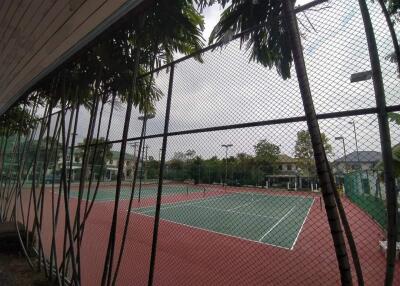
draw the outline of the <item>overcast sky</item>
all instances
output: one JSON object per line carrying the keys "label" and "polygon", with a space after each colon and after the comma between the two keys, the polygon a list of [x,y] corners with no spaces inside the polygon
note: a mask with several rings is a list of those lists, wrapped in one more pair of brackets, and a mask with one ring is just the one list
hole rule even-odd
{"label": "overcast sky", "polygon": [[[191,59],[176,66],[173,91],[170,132],[208,127],[300,116],[305,115],[294,70],[292,67],[292,78],[286,81],[282,81],[275,68],[269,69],[249,60],[249,53],[235,41],[223,48],[204,54],[202,64]],[[350,84],[350,74],[370,69],[364,30],[356,1],[333,0],[312,10],[298,15],[307,67],[315,106],[317,113],[324,113],[363,108],[375,107],[375,102],[371,81]],[[230,151],[230,156],[242,152],[254,155],[253,145],[264,139],[280,146],[283,153],[293,156],[297,132],[306,128],[306,123],[298,123],[204,133],[170,137],[168,143],[168,158],[176,152],[192,149],[205,158],[215,155],[221,157],[224,153],[221,144],[230,143],[234,145]],[[380,150],[377,120],[374,115],[320,121],[321,130],[327,135],[335,153],[332,159],[343,156],[343,147],[341,141],[334,141],[335,136],[344,136],[348,154],[356,150],[353,128],[348,122],[355,119],[358,145],[359,150]],[[388,105],[398,104],[400,95],[396,67],[383,58],[392,50],[389,35],[377,3],[370,4],[380,54]],[[156,104],[157,113],[155,118],[149,121],[147,134],[161,134],[163,129],[166,96]],[[209,34],[217,22],[222,10],[217,5],[204,10],[205,22],[204,38],[208,39]],[[111,140],[121,139],[125,110],[123,108],[114,114],[111,131]],[[140,131],[141,122],[137,120],[138,113],[135,109],[133,113],[129,137],[137,137]],[[157,86],[167,95],[168,74],[161,70],[156,79]],[[149,154],[157,158],[161,144],[161,138],[148,140]],[[82,115],[79,136],[84,139],[88,115]],[[392,144],[399,143],[400,131],[397,126],[392,126]],[[118,150],[120,144],[114,144],[113,149]],[[127,151],[133,153],[133,148],[129,147]],[[109,119],[105,116],[102,125]],[[310,1],[297,1],[301,4]],[[101,134],[105,135],[105,127]]]}

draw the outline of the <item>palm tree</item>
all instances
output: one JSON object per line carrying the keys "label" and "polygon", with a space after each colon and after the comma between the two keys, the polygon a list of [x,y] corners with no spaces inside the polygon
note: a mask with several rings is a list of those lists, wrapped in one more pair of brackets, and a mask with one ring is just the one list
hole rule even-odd
{"label": "palm tree", "polygon": [[279,74],[285,79],[290,78],[290,72],[291,64],[293,60],[288,37],[287,32],[284,28],[282,14],[282,5],[281,1],[267,1],[263,0],[257,1],[247,1],[235,0],[231,1],[225,0],[196,0],[201,10],[206,6],[218,3],[225,9],[219,21],[213,30],[210,36],[210,43],[215,42],[225,42],[230,40],[234,34],[241,32],[246,32],[241,34],[240,39],[241,47],[244,43],[247,49],[250,49],[250,59],[270,68],[275,66]]}
{"label": "palm tree", "polygon": [[[292,61],[294,61],[306,116],[320,182],[322,189],[323,197],[334,244],[340,272],[342,284],[347,285],[352,284],[351,271],[341,224],[341,219],[347,222],[346,216],[340,216],[345,211],[338,212],[337,201],[339,197],[335,195],[334,183],[327,159],[314,107],[308,80],[297,23],[294,13],[294,1],[276,1],[272,3],[268,1],[255,1],[199,0],[198,3],[201,8],[217,2],[227,9],[223,13],[219,22],[213,30],[210,38],[211,42],[215,41],[222,42],[237,32],[249,31],[240,35],[241,44],[246,43],[247,48],[251,48],[251,59],[269,67],[275,66],[284,79],[290,78],[290,69]],[[352,248],[357,258],[356,248]],[[352,238],[350,233],[347,238]],[[356,269],[362,268],[356,265]]]}

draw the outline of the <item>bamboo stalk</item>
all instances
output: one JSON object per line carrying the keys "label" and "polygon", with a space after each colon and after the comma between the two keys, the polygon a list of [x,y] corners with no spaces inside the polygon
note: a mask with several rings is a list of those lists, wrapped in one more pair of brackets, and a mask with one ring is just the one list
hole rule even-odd
{"label": "bamboo stalk", "polygon": [[162,192],[163,179],[165,163],[166,152],[168,137],[169,123],[171,103],[172,92],[174,76],[174,65],[172,65],[170,70],[170,74],[168,92],[166,111],[165,117],[164,130],[164,134],[163,138],[161,159],[159,173],[158,185],[154,223],[151,254],[150,261],[150,266],[148,280],[148,286],[153,286],[154,272],[155,262],[157,249],[158,235],[158,230],[160,217],[160,213]]}
{"label": "bamboo stalk", "polygon": [[[115,240],[116,230],[116,226],[118,218],[118,211],[121,187],[123,172],[125,156],[129,126],[131,116],[133,101],[133,96],[137,87],[137,79],[139,70],[140,52],[140,47],[136,45],[134,55],[134,64],[132,80],[132,85],[128,95],[126,112],[122,138],[118,168],[116,190],[115,201],[109,239],[108,244],[106,257],[105,261],[104,266],[101,285],[110,285],[111,281],[112,273],[112,267],[114,255]],[[143,24],[144,19],[140,20]]]}
{"label": "bamboo stalk", "polygon": [[[66,171],[66,160],[67,150],[66,141],[65,118],[65,85],[61,97],[61,109],[62,107],[61,116],[61,124],[62,132],[61,130],[62,138],[62,161],[61,176],[62,186],[64,196],[65,218],[65,227],[67,230],[70,245],[74,245],[73,238],[73,233],[71,227],[70,217],[69,200],[67,192]],[[79,285],[79,277],[76,268],[75,263],[72,263],[72,270],[73,272],[72,281],[78,285]],[[75,262],[75,254],[73,246],[71,252],[72,261]]]}

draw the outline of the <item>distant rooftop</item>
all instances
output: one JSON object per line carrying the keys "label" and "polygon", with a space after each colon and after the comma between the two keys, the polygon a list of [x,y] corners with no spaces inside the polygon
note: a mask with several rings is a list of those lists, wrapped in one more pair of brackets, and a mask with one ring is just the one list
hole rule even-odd
{"label": "distant rooftop", "polygon": [[[376,151],[359,151],[359,161],[362,163],[373,163],[381,161],[382,157],[381,153]],[[348,163],[358,163],[357,151],[355,151],[348,154],[347,154],[346,158]],[[344,156],[334,161],[337,163],[344,162],[345,162],[345,158]]]}
{"label": "distant rooftop", "polygon": [[296,163],[297,161],[297,159],[295,158],[293,158],[285,154],[279,154],[278,157],[277,162],[280,163]]}

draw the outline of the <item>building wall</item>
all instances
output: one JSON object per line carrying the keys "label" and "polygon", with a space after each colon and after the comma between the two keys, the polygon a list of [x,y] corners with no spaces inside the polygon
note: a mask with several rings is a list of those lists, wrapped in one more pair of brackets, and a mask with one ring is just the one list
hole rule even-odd
{"label": "building wall", "polygon": [[283,163],[279,164],[279,170],[282,171],[296,171],[297,167],[297,165],[293,163]]}

